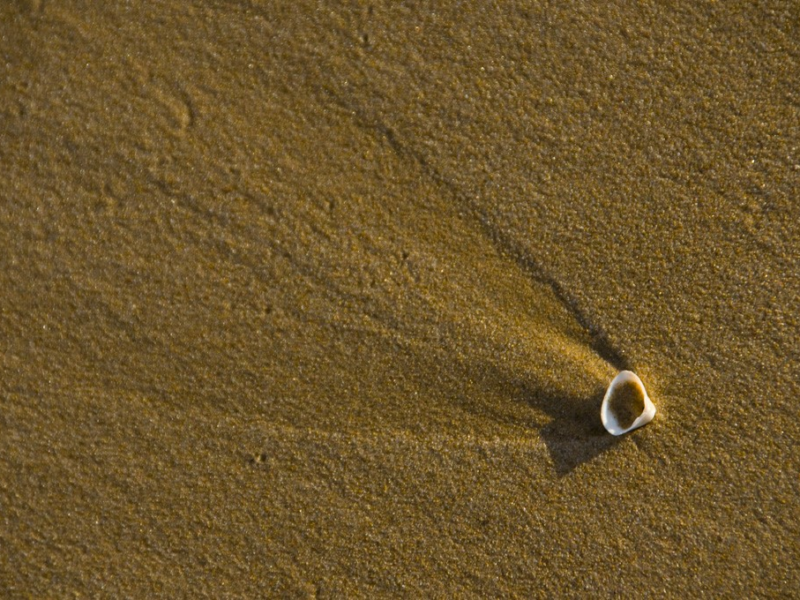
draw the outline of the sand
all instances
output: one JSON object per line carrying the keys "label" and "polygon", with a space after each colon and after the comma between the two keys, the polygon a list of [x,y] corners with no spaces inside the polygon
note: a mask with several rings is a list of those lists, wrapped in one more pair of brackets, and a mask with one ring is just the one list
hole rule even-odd
{"label": "sand", "polygon": [[[613,392],[605,402],[608,410],[608,414],[621,429],[627,429],[640,417],[645,410],[645,393],[638,381],[635,380],[617,384],[613,388]],[[601,421],[602,419],[602,409],[601,407]]]}
{"label": "sand", "polygon": [[[790,2],[554,5],[178,1],[108,3],[18,1],[0,7],[0,590],[8,597],[789,597],[800,588],[800,377],[800,13]],[[605,433],[598,416],[605,385],[623,367],[639,373],[659,411],[652,424],[618,439]]]}

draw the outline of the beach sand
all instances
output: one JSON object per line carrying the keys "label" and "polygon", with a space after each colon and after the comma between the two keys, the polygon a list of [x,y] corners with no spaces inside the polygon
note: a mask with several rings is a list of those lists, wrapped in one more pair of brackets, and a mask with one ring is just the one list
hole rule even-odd
{"label": "beach sand", "polygon": [[[526,5],[223,1],[94,3],[20,0],[0,6],[0,587],[3,597],[790,597],[800,589],[800,44],[800,12],[790,2],[728,3]],[[606,385],[624,367],[639,373],[659,411],[653,423],[619,439],[604,433],[598,411]]]}

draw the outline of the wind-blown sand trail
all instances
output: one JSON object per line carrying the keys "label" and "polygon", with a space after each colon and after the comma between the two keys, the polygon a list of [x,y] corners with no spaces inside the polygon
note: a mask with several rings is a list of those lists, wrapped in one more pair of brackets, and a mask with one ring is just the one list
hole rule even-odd
{"label": "wind-blown sand trail", "polygon": [[[195,2],[8,2],[0,8],[0,594],[9,597],[421,597],[787,597],[800,588],[800,369],[800,15],[792,3],[637,6],[611,3],[496,5],[207,1]],[[623,367],[640,374],[660,412],[650,425],[618,439],[604,433],[598,414],[605,385]]]}

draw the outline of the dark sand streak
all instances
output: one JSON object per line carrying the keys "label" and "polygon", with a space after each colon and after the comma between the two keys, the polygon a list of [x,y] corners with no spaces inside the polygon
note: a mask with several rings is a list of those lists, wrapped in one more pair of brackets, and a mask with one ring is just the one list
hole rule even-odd
{"label": "dark sand streak", "polygon": [[[365,111],[330,92],[326,95],[353,119],[359,127],[387,142],[401,160],[410,161],[435,185],[446,190],[456,205],[465,207],[474,222],[501,255],[511,257],[521,269],[535,281],[549,287],[558,299],[590,336],[592,349],[604,360],[618,370],[633,369],[632,365],[609,339],[606,332],[588,317],[576,298],[527,251],[516,241],[502,233],[502,229],[493,223],[487,212],[454,182],[442,174],[420,153],[415,151],[411,145],[403,144],[391,127],[385,123],[370,120]],[[542,438],[546,443],[555,467],[560,476],[564,476],[580,465],[594,458],[619,443],[619,438],[608,436],[597,418],[605,389],[599,389],[590,397],[578,398],[540,390],[532,390],[522,383],[517,397],[552,416],[553,420],[541,430]],[[473,365],[472,371],[479,374],[485,367]],[[502,377],[502,371],[488,377]],[[495,419],[503,420],[498,414]]]}

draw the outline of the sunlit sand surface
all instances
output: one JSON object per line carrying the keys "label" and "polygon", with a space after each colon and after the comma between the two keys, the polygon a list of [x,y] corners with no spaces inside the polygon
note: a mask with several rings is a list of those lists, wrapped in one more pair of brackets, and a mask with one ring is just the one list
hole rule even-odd
{"label": "sunlit sand surface", "polygon": [[[0,587],[12,596],[452,597],[623,596],[640,589],[661,596],[761,597],[789,595],[800,587],[796,525],[800,498],[797,408],[800,270],[797,62],[800,46],[796,20],[787,6],[565,7],[413,7],[397,3],[353,6],[248,2],[75,3],[18,1],[0,7],[3,82],[0,88],[0,510]],[[619,438],[606,434],[598,415],[605,388],[620,369],[636,369],[660,411],[653,423]]]}

